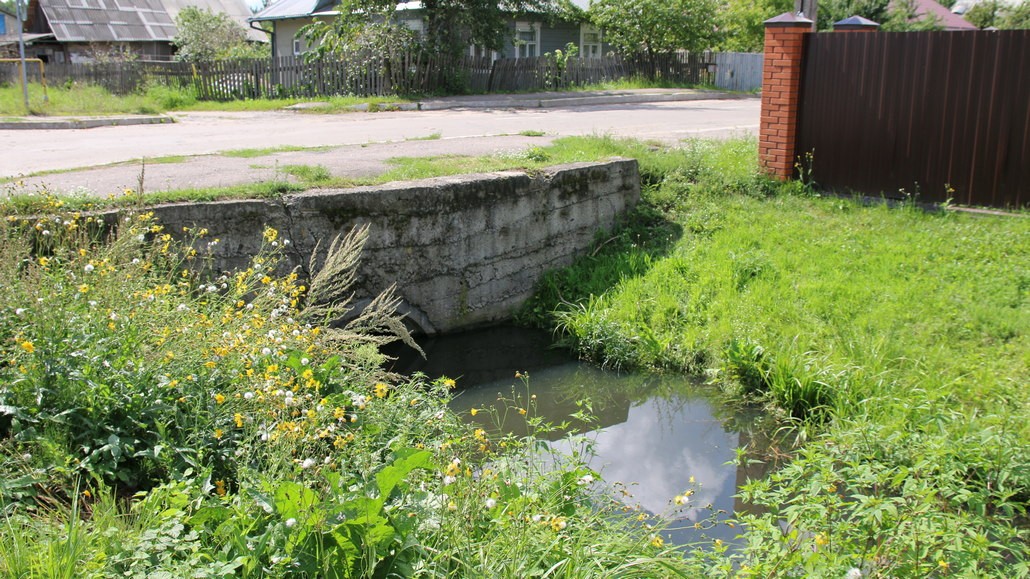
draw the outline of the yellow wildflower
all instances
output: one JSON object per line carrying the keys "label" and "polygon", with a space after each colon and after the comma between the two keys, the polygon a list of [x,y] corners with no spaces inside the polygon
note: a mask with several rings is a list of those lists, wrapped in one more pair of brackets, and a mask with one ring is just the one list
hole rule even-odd
{"label": "yellow wildflower", "polygon": [[238,429],[243,427],[244,420],[242,414],[238,413],[234,413],[234,421]]}
{"label": "yellow wildflower", "polygon": [[26,352],[30,354],[34,353],[35,349],[34,345],[32,341],[23,341],[20,346]]}
{"label": "yellow wildflower", "polygon": [[447,378],[443,380],[443,384],[449,388],[450,389],[452,389],[456,387],[456,383],[454,379]]}
{"label": "yellow wildflower", "polygon": [[374,393],[377,398],[385,398],[387,395],[389,390],[389,386],[384,383],[380,382],[375,384],[374,389]]}
{"label": "yellow wildflower", "polygon": [[651,545],[655,547],[662,547],[664,544],[664,539],[660,536],[656,535],[651,541]]}
{"label": "yellow wildflower", "polygon": [[215,491],[218,496],[225,496],[226,492],[225,487],[225,483],[222,479],[215,482]]}
{"label": "yellow wildflower", "polygon": [[222,404],[225,402],[226,398],[223,394],[219,393],[217,393],[214,397],[215,400],[218,405]]}
{"label": "yellow wildflower", "polygon": [[223,429],[216,428],[213,433],[213,435],[216,439],[220,439],[223,435],[225,433],[221,430]]}
{"label": "yellow wildflower", "polygon": [[480,411],[476,408],[471,408],[470,411],[471,416],[476,416],[478,413]]}
{"label": "yellow wildflower", "polygon": [[278,231],[271,227],[265,227],[263,233],[263,237],[265,241],[270,243],[275,241],[278,237]]}

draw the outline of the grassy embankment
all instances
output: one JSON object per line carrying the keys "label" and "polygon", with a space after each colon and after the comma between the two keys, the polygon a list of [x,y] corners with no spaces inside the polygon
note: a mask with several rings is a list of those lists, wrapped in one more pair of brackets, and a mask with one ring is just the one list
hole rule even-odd
{"label": "grassy embankment", "polygon": [[579,459],[554,455],[540,463],[534,406],[529,400],[510,400],[509,412],[524,415],[533,427],[525,438],[470,426],[446,408],[453,380],[408,380],[383,373],[378,344],[399,329],[387,297],[345,328],[323,328],[346,303],[348,277],[362,243],[360,235],[342,244],[305,288],[295,276],[276,274],[277,258],[288,240],[266,228],[264,249],[246,270],[222,274],[205,270],[206,255],[221,242],[200,229],[176,233],[177,241],[147,214],[126,213],[113,240],[92,217],[52,207],[45,215],[0,220],[0,576],[93,577],[524,577],[545,575],[571,577],[688,575],[689,562],[660,540],[658,530],[622,513],[622,504],[599,495],[591,479],[601,478]]}
{"label": "grassy embankment", "polygon": [[772,185],[758,175],[754,142],[696,143],[679,152],[652,151],[634,143],[611,143],[612,151],[641,158],[646,204],[632,222],[575,265],[546,279],[525,317],[560,330],[563,342],[602,364],[705,373],[734,399],[763,402],[787,424],[800,445],[792,462],[768,480],[751,483],[743,491],[744,499],[769,509],[769,515],[742,517],[750,529],[748,548],[735,559],[757,577],[797,572],[811,576],[841,577],[852,567],[874,576],[1016,576],[1028,574],[1028,502],[1030,498],[1030,349],[1029,345],[1030,223],[1024,216],[987,216],[899,207],[812,195],[800,184]]}
{"label": "grassy embankment", "polygon": [[[51,86],[47,88],[45,101],[42,85],[29,83],[29,108],[32,115],[51,116],[83,116],[129,114],[155,114],[177,111],[261,111],[278,110],[305,102],[318,101],[318,107],[304,108],[300,112],[316,114],[332,114],[350,112],[357,110],[388,110],[396,105],[413,102],[417,97],[402,96],[364,97],[342,96],[313,99],[295,98],[267,99],[244,99],[229,101],[206,101],[198,99],[190,88],[179,89],[158,85],[152,86],[141,92],[124,95],[115,95],[100,87],[91,85]],[[640,78],[631,78],[594,85],[566,89],[576,91],[599,90],[620,90],[650,88],[687,88],[680,83],[656,82]],[[0,86],[0,117],[21,117],[27,115],[20,83],[13,84]]]}
{"label": "grassy embankment", "polygon": [[[800,186],[771,184],[757,174],[753,142],[697,143],[673,153],[640,143],[597,138],[566,140],[504,159],[404,161],[397,166],[404,178],[504,166],[533,167],[618,154],[639,158],[646,185],[642,208],[579,263],[546,279],[525,317],[563,329],[566,342],[602,363],[707,373],[734,398],[767,403],[799,439],[794,460],[771,478],[749,484],[742,495],[769,513],[740,518],[749,530],[746,549],[729,554],[722,545],[679,559],[643,528],[619,525],[609,506],[591,505],[581,464],[553,474],[524,469],[528,440],[498,440],[483,432],[466,432],[443,409],[443,387],[388,381],[374,370],[375,353],[366,345],[322,342],[303,323],[304,292],[292,303],[295,282],[244,272],[221,283],[181,274],[183,262],[168,259],[161,236],[136,248],[133,234],[109,248],[77,242],[48,256],[52,236],[69,228],[62,222],[12,224],[5,239],[3,408],[17,419],[4,423],[5,530],[0,530],[0,549],[11,570],[36,565],[110,573],[162,564],[166,570],[230,568],[250,575],[321,572],[343,560],[349,570],[423,568],[427,575],[524,576],[552,569],[555,576],[624,576],[635,569],[648,576],[841,576],[855,568],[869,576],[1018,576],[1026,573],[1028,472],[1026,305],[1029,230],[1025,218],[935,213],[812,196]],[[90,476],[113,484],[126,478],[142,488],[173,480],[134,504],[131,517]],[[29,262],[20,227],[31,227],[37,247]],[[91,486],[91,499],[75,502],[75,481]],[[68,504],[93,512],[83,523]],[[30,512],[31,503],[57,506]]]}
{"label": "grassy embankment", "polygon": [[[70,87],[48,87],[46,103],[41,85],[29,83],[29,104],[32,114],[47,116],[83,116],[127,114],[156,114],[175,111],[260,111],[277,110],[310,100],[297,98],[279,99],[246,99],[222,102],[199,100],[191,90],[154,86],[143,92],[124,95],[114,95],[101,87],[75,84]],[[367,105],[372,108],[407,102],[403,97],[352,97],[343,96],[320,99],[324,106],[303,110],[312,113],[337,113],[354,111],[357,105]],[[20,84],[0,86],[0,117],[18,117],[26,115],[23,93]]]}

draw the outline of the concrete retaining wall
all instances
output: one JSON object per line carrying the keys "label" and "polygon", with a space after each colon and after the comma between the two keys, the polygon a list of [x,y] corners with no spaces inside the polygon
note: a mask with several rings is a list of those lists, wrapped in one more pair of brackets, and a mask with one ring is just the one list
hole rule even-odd
{"label": "concrete retaining wall", "polygon": [[304,267],[319,240],[324,252],[334,237],[362,223],[371,225],[355,290],[358,297],[371,297],[394,283],[410,310],[410,317],[427,332],[449,332],[504,320],[529,297],[535,284],[545,271],[569,264],[576,255],[590,246],[598,231],[612,227],[619,215],[638,202],[640,193],[637,161],[619,159],[604,163],[583,163],[553,167],[537,175],[513,172],[438,178],[343,190],[319,190],[286,197],[283,201],[249,200],[154,207],[155,215],[171,231],[181,231],[183,226],[204,227],[221,241],[215,248],[215,268],[226,270],[246,267],[261,245],[264,225],[276,228],[283,239],[289,239],[289,267]]}

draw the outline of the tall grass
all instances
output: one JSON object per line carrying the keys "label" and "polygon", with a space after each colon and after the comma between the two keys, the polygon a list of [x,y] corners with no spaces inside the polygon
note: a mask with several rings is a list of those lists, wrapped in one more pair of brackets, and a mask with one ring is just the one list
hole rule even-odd
{"label": "tall grass", "polygon": [[[693,143],[678,152],[648,151],[640,159],[646,184],[644,205],[623,227],[600,240],[595,250],[572,266],[545,278],[523,316],[559,330],[563,342],[602,364],[702,373],[736,400],[763,403],[785,425],[801,448],[799,457],[781,473],[745,487],[744,498],[770,510],[768,515],[743,517],[750,531],[748,548],[736,559],[762,577],[794,573],[841,577],[851,569],[873,576],[1003,575],[1009,569],[1028,574],[1026,508],[1030,493],[1030,408],[1027,397],[1030,314],[1026,300],[1030,223],[1022,216],[985,216],[814,195],[799,183],[775,184],[760,177],[753,142]],[[641,144],[612,142],[611,149],[639,150]]]}
{"label": "tall grass", "polygon": [[201,228],[169,233],[147,213],[125,214],[110,224],[81,213],[62,213],[56,203],[47,214],[0,221],[0,464],[0,575],[74,577],[196,577],[556,576],[569,577],[687,575],[691,565],[658,539],[662,519],[639,521],[621,515],[622,504],[606,498],[585,481],[600,478],[578,458],[551,453],[546,462],[536,460],[545,433],[528,401],[512,401],[512,410],[534,425],[527,436],[470,427],[446,407],[454,380],[402,379],[382,371],[379,345],[406,332],[394,313],[398,300],[385,293],[343,326],[326,323],[349,308],[349,287],[366,231],[358,231],[331,244],[325,263],[312,263],[313,278],[303,282],[277,266],[288,240],[266,227],[262,250],[242,272],[209,271],[206,256],[220,244]]}
{"label": "tall grass", "polygon": [[[100,86],[76,83],[65,86],[49,86],[44,94],[42,85],[29,83],[29,111],[25,110],[24,99],[20,84],[0,86],[0,116],[20,117],[27,114],[50,116],[73,116],[131,114],[155,114],[174,111],[259,111],[278,110],[306,101],[303,99],[245,99],[221,102],[200,100],[190,87],[178,88],[161,85],[152,85],[139,92],[125,95],[115,95]],[[323,114],[353,112],[357,105],[397,103],[406,101],[397,97],[362,97],[341,96],[323,99],[324,106],[304,111]]]}

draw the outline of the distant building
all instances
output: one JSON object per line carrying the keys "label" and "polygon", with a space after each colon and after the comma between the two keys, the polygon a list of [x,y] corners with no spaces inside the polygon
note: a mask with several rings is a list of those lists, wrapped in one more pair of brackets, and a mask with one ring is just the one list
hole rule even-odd
{"label": "distant building", "polygon": [[[510,42],[499,51],[485,51],[480,47],[468,46],[468,54],[472,56],[489,56],[494,59],[535,57],[557,50],[565,50],[569,43],[577,46],[581,57],[599,57],[611,47],[603,43],[602,33],[588,22],[556,21],[546,21],[543,17],[522,16],[512,18],[508,24]],[[311,49],[297,33],[301,28],[317,20],[330,20],[338,14],[338,0],[279,0],[253,16],[250,21],[270,24],[273,56],[294,56],[302,54]],[[421,1],[398,2],[394,17],[396,22],[418,32],[424,30],[424,13]],[[585,10],[589,5],[589,0],[572,0],[574,4]]]}
{"label": "distant building", "polygon": [[[26,30],[32,37],[30,54],[49,63],[87,62],[127,56],[147,60],[170,60],[174,53],[173,40],[176,35],[175,17],[182,8],[193,6],[216,13],[225,13],[245,27],[251,13],[244,0],[30,0]],[[266,41],[265,35],[253,29],[249,36],[256,41]]]}

